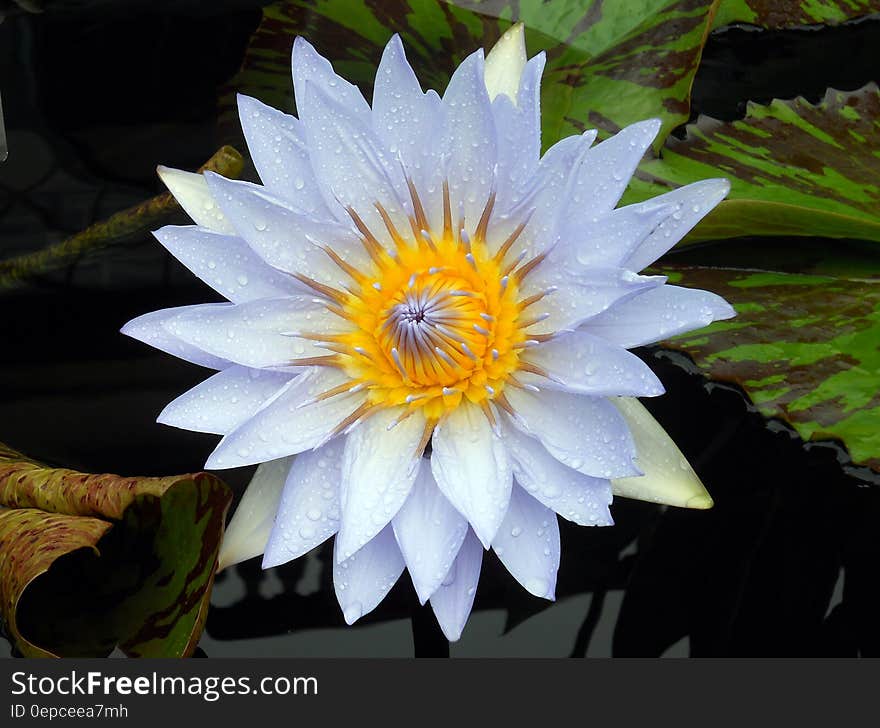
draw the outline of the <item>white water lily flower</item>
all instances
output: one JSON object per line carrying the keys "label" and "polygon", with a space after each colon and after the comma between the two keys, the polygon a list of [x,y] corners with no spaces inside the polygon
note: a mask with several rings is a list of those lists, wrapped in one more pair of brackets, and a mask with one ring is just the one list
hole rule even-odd
{"label": "white water lily flower", "polygon": [[159,229],[158,241],[230,302],[165,309],[134,319],[122,331],[169,353],[219,372],[166,406],[158,421],[178,427],[224,435],[206,467],[227,468],[262,463],[227,532],[220,567],[263,553],[264,568],[293,560],[335,535],[334,583],[347,623],[374,609],[407,568],[421,603],[429,600],[448,639],[458,639],[471,609],[484,549],[493,549],[516,580],[538,597],[553,599],[560,549],[557,515],[581,525],[610,525],[612,493],[681,506],[709,508],[711,499],[674,444],[635,398],[664,392],[652,370],[627,350],[734,315],[730,305],[712,293],[667,285],[665,277],[638,274],[688,232],[729,191],[726,180],[702,181],[639,204],[615,208],[633,171],[661,126],[655,119],[637,123],[594,146],[595,132],[565,138],[540,155],[539,93],[544,54],[526,60],[522,28],[515,25],[485,60],[480,49],[456,69],[443,96],[422,91],[397,35],[386,45],[377,74],[372,105],[301,37],[294,42],[292,64],[299,119],[239,96],[240,120],[262,185],[163,168],[159,174],[197,225]]}

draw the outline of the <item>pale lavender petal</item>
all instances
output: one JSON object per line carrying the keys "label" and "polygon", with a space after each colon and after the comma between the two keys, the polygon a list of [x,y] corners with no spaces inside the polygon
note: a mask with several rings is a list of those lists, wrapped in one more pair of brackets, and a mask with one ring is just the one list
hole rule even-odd
{"label": "pale lavender petal", "polygon": [[548,266],[581,269],[585,267],[627,267],[623,263],[661,224],[675,213],[678,208],[674,205],[653,204],[649,205],[632,205],[616,209],[588,220],[565,220],[560,228],[559,243],[550,253],[547,262]]}
{"label": "pale lavender petal", "polygon": [[219,204],[241,237],[268,263],[279,270],[294,274],[300,274],[324,284],[335,287],[345,275],[322,248],[329,247],[344,260],[362,270],[369,266],[369,259],[357,237],[350,228],[335,221],[318,220],[295,210],[259,185],[231,180],[208,173],[206,178]]}
{"label": "pale lavender petal", "polygon": [[522,193],[535,173],[539,163],[541,138],[540,117],[540,82],[545,62],[545,56],[542,52],[526,63],[521,80],[516,105],[507,95],[501,94],[494,99],[492,107],[498,137],[497,157],[498,169],[497,176],[499,209],[503,209],[522,197]]}
{"label": "pale lavender petal", "polygon": [[606,213],[613,209],[624,192],[635,169],[660,129],[662,123],[657,119],[650,119],[629,125],[616,134],[588,150],[581,159],[570,181],[562,214],[571,222],[587,222],[598,214]]}
{"label": "pale lavender petal", "polygon": [[[414,72],[407,61],[400,38],[396,33],[386,45],[376,76],[373,100],[373,128],[393,160],[399,160],[419,192],[420,199],[432,225],[438,228],[442,225],[442,201],[441,192],[444,171],[440,146],[425,141],[439,138],[442,116],[432,100],[437,97],[424,94]],[[408,234],[408,229],[400,231]]]}
{"label": "pale lavender petal", "polygon": [[356,426],[347,439],[343,457],[341,486],[342,522],[336,544],[336,557],[341,560],[347,559],[385,527],[407,499],[419,468],[420,447],[426,424],[425,416],[419,409],[389,430],[390,426],[405,413],[406,407],[384,408]]}
{"label": "pale lavender petal", "polygon": [[561,221],[559,213],[570,178],[578,163],[596,138],[596,130],[590,130],[581,135],[566,137],[555,144],[545,153],[533,175],[517,190],[513,200],[499,199],[497,212],[490,222],[490,244],[495,250],[522,221],[528,220],[528,224],[508,255],[508,259],[523,252],[530,258],[551,249],[558,239]]}
{"label": "pale lavender petal", "polygon": [[442,147],[448,155],[447,170],[453,201],[463,204],[468,230],[474,230],[493,188],[494,170],[497,158],[497,141],[491,105],[484,79],[484,65],[483,50],[478,50],[467,57],[455,71],[442,98],[445,114]]}
{"label": "pale lavender petal", "polygon": [[730,189],[730,183],[725,179],[709,179],[696,182],[651,199],[633,207],[661,204],[676,206],[676,212],[661,223],[621,264],[637,272],[651,264],[680,240],[727,195]]}
{"label": "pale lavender petal", "polygon": [[294,41],[292,53],[292,73],[295,96],[299,119],[304,120],[307,111],[308,101],[305,89],[307,83],[317,86],[353,116],[358,118],[364,123],[369,123],[370,115],[370,108],[359,89],[354,85],[335,73],[331,63],[317,52],[311,44],[299,35]]}
{"label": "pale lavender petal", "polygon": [[608,399],[548,390],[535,393],[506,387],[505,393],[516,413],[515,425],[541,442],[552,455],[566,465],[588,475],[600,478],[615,478],[641,474],[633,462],[636,455],[633,439],[622,416]]}
{"label": "pale lavender petal", "polygon": [[555,586],[560,557],[560,537],[556,513],[526,493],[522,488],[514,486],[507,514],[492,543],[492,548],[507,569],[527,591],[539,597],[555,600]]}
{"label": "pale lavender petal", "polygon": [[219,370],[224,369],[231,364],[228,360],[209,354],[171,334],[163,325],[169,320],[186,311],[199,308],[198,305],[165,309],[148,313],[131,320],[122,327],[121,333],[189,362],[202,366]]}
{"label": "pale lavender petal", "polygon": [[664,393],[663,385],[651,370],[640,358],[617,345],[582,330],[577,330],[563,334],[537,346],[525,349],[521,355],[522,360],[540,367],[550,375],[551,379],[535,376],[534,383],[542,387],[596,396],[657,396]]}
{"label": "pale lavender petal", "polygon": [[460,637],[473,605],[480,573],[483,554],[481,543],[472,530],[469,530],[452,566],[442,583],[432,595],[430,599],[431,605],[442,631],[449,641],[457,641]]}
{"label": "pale lavender petal", "polygon": [[520,431],[504,419],[501,424],[505,443],[511,455],[516,482],[533,497],[566,519],[583,526],[603,526],[614,525],[608,506],[612,503],[612,486],[609,480],[588,476],[565,465],[550,454],[538,440]]}
{"label": "pale lavender petal", "polygon": [[345,393],[314,402],[316,397],[349,381],[347,375],[334,369],[316,367],[306,371],[295,379],[250,419],[224,437],[207,461],[206,467],[210,469],[223,469],[253,464],[319,447],[329,440],[336,428],[364,402],[364,392]]}
{"label": "pale lavender petal", "polygon": [[541,318],[528,327],[527,334],[532,335],[571,330],[615,304],[639,293],[662,285],[667,279],[663,276],[640,276],[628,270],[617,268],[594,268],[582,266],[555,267],[548,263],[538,267],[526,280],[520,291],[523,297],[547,293],[541,300],[534,304],[522,315],[525,319],[528,313]]}
{"label": "pale lavender petal", "polygon": [[463,399],[460,405],[445,416],[435,428],[432,443],[431,467],[434,477],[442,493],[467,520],[487,549],[503,519],[512,486],[511,466],[503,442],[493,430],[485,415],[478,407]]}
{"label": "pale lavender petal", "polygon": [[397,541],[403,555],[420,603],[424,604],[439,587],[451,568],[468,530],[468,522],[441,493],[432,475],[429,460],[422,459],[417,477],[409,497],[393,519],[392,524]]}
{"label": "pale lavender petal", "polygon": [[351,624],[374,609],[384,598],[399,578],[404,568],[404,561],[393,534],[392,528],[389,524],[378,535],[351,557],[340,562],[334,557],[333,572],[335,592],[347,624]]}
{"label": "pale lavender petal", "polygon": [[409,228],[408,218],[402,202],[402,192],[406,187],[402,171],[398,162],[391,158],[374,131],[371,124],[353,116],[321,90],[306,82],[306,93],[309,103],[301,116],[304,122],[313,166],[326,198],[332,201],[331,208],[340,220],[348,220],[347,208],[352,208],[375,236],[391,248],[392,244],[381,216],[375,205],[380,202],[398,230],[405,233]]}
{"label": "pale lavender petal", "polygon": [[267,370],[253,369],[235,365],[215,374],[178,397],[166,406],[159,416],[156,422],[188,430],[225,435],[240,425],[254,414],[260,406],[274,395],[296,375],[290,373]]}
{"label": "pale lavender petal", "polygon": [[206,304],[187,308],[163,323],[167,331],[181,340],[210,354],[252,368],[287,366],[295,359],[327,355],[327,350],[319,347],[315,342],[290,334],[306,332],[342,333],[350,330],[350,324],[307,295],[297,295],[281,298],[256,300],[240,304]]}
{"label": "pale lavender petal", "polygon": [[238,303],[263,298],[277,297],[297,292],[297,288],[290,277],[271,267],[239,237],[217,233],[204,228],[192,226],[166,226],[152,233],[159,242],[193,273],[219,293],[231,301]]}
{"label": "pale lavender petal", "polygon": [[264,569],[284,564],[303,555],[323,542],[338,531],[340,518],[339,485],[344,438],[340,437],[313,451],[303,452],[296,456],[281,493],[277,514],[266,545],[262,565]]}
{"label": "pale lavender petal", "polygon": [[323,196],[315,178],[311,165],[301,122],[294,117],[277,110],[251,97],[239,94],[237,98],[241,125],[255,166],[264,185],[275,193],[292,203],[297,209],[320,218],[329,216]]}
{"label": "pale lavender petal", "polygon": [[654,343],[663,339],[706,326],[714,321],[732,318],[736,312],[723,298],[711,292],[668,285],[663,285],[615,305],[584,324],[585,330],[619,346],[630,348]]}

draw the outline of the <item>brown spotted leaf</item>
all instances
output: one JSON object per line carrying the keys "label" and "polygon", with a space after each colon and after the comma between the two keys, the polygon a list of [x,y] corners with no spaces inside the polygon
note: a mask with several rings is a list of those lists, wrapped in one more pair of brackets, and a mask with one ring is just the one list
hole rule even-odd
{"label": "brown spotted leaf", "polygon": [[801,98],[788,101],[776,100],[767,105],[750,104],[744,120],[726,123],[704,117],[689,127],[684,140],[670,138],[658,158],[643,162],[624,200],[629,202],[654,196],[665,190],[702,179],[723,176],[731,180],[731,193],[698,227],[687,241],[736,237],[747,235],[799,235],[850,238],[880,241],[880,92],[873,82],[856,92],[828,91],[821,103],[814,105]]}
{"label": "brown spotted leaf", "polygon": [[233,81],[223,99],[228,139],[236,135],[234,92],[246,93],[285,111],[294,111],[289,58],[294,37],[301,34],[332,60],[337,71],[361,87],[369,99],[382,49],[394,32],[400,33],[406,47],[408,58],[423,86],[443,90],[455,66],[478,47],[490,48],[513,21],[524,20],[530,56],[546,49],[547,63],[542,86],[542,118],[545,147],[562,137],[594,126],[607,133],[648,117],[660,117],[664,123],[658,142],[689,117],[690,90],[717,0],[643,0],[636,9],[629,3],[606,0],[494,0],[445,2],[441,0],[394,0],[386,3],[361,0],[286,0],[265,7],[262,21],[252,38],[240,73]]}
{"label": "brown spotted leaf", "polygon": [[226,513],[232,497],[228,488],[214,476],[203,473],[159,478],[126,478],[114,475],[92,475],[42,466],[0,445],[0,606],[7,631],[26,656],[104,656],[118,646],[129,656],[175,657],[192,655],[203,627]]}
{"label": "brown spotted leaf", "polygon": [[685,267],[664,269],[672,281],[690,287],[709,289],[725,297],[737,310],[738,317],[665,342],[663,346],[687,353],[710,378],[739,384],[765,416],[779,418],[790,424],[805,440],[838,440],[848,449],[854,463],[880,471],[880,265],[868,258],[863,270],[840,271],[838,275],[799,274],[724,268]]}
{"label": "brown spotted leaf", "polygon": [[770,29],[778,29],[809,25],[834,25],[880,12],[880,0],[722,0],[713,24],[715,28],[737,23],[744,23]]}

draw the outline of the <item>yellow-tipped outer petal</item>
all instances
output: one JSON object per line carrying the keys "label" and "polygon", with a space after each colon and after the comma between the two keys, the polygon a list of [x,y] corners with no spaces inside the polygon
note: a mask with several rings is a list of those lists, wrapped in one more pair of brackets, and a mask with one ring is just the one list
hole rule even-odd
{"label": "yellow-tipped outer petal", "polygon": [[202,174],[189,172],[159,165],[157,169],[157,174],[174,197],[184,210],[196,224],[216,232],[230,234],[235,232],[234,228],[225,217],[209,192],[206,180]]}
{"label": "yellow-tipped outer petal", "polygon": [[520,82],[527,59],[525,42],[524,27],[523,23],[516,23],[504,33],[485,58],[485,80],[490,99],[494,99],[498,94],[506,94],[515,104]]}
{"label": "yellow-tipped outer petal", "polygon": [[707,509],[713,507],[713,500],[692,468],[666,431],[637,399],[625,397],[610,398],[624,417],[634,437],[637,454],[636,464],[645,474],[641,476],[615,479],[611,481],[614,495],[623,497],[681,507],[699,509]]}
{"label": "yellow-tipped outer petal", "polygon": [[240,502],[226,530],[220,551],[218,571],[251,558],[261,555],[265,550],[271,531],[283,488],[293,460],[293,456],[262,463],[257,469]]}

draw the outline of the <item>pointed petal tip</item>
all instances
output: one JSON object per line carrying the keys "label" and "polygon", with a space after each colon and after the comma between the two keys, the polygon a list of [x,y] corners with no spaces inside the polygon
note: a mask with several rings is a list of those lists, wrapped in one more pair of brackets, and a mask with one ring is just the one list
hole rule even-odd
{"label": "pointed petal tip", "polygon": [[717,316],[718,320],[725,320],[737,317],[737,313],[734,307],[728,303],[726,309]]}
{"label": "pointed petal tip", "polygon": [[261,562],[261,568],[264,570],[280,566],[292,560],[285,555],[276,553],[275,550],[267,546],[267,548],[263,555],[263,558]]}
{"label": "pointed petal tip", "polygon": [[312,52],[316,52],[313,45],[303,36],[297,35],[294,39],[292,47],[292,52],[295,58],[297,53],[312,51]]}
{"label": "pointed petal tip", "polygon": [[705,510],[711,509],[714,505],[714,500],[708,492],[704,490],[704,492],[691,497],[683,506],[690,509]]}
{"label": "pointed petal tip", "polygon": [[363,610],[362,606],[359,602],[355,602],[350,604],[343,609],[343,617],[347,625],[350,626],[363,616]]}
{"label": "pointed petal tip", "polygon": [[453,643],[459,641],[462,635],[463,629],[456,629],[448,628],[441,624],[440,626],[442,631],[448,642]]}
{"label": "pointed petal tip", "polygon": [[340,564],[352,557],[365,545],[365,543],[357,544],[349,534],[349,532],[343,525],[337,533],[334,550],[334,557],[337,564]]}
{"label": "pointed petal tip", "polygon": [[223,463],[223,455],[218,456],[216,449],[207,459],[204,466],[205,470],[218,470],[227,469],[233,466],[225,465]]}
{"label": "pointed petal tip", "polygon": [[[523,22],[519,22],[510,27],[500,38],[484,58],[484,67],[485,81],[490,100],[502,94],[507,96],[516,104],[520,83],[527,60]],[[482,53],[482,48],[476,52]]]}

